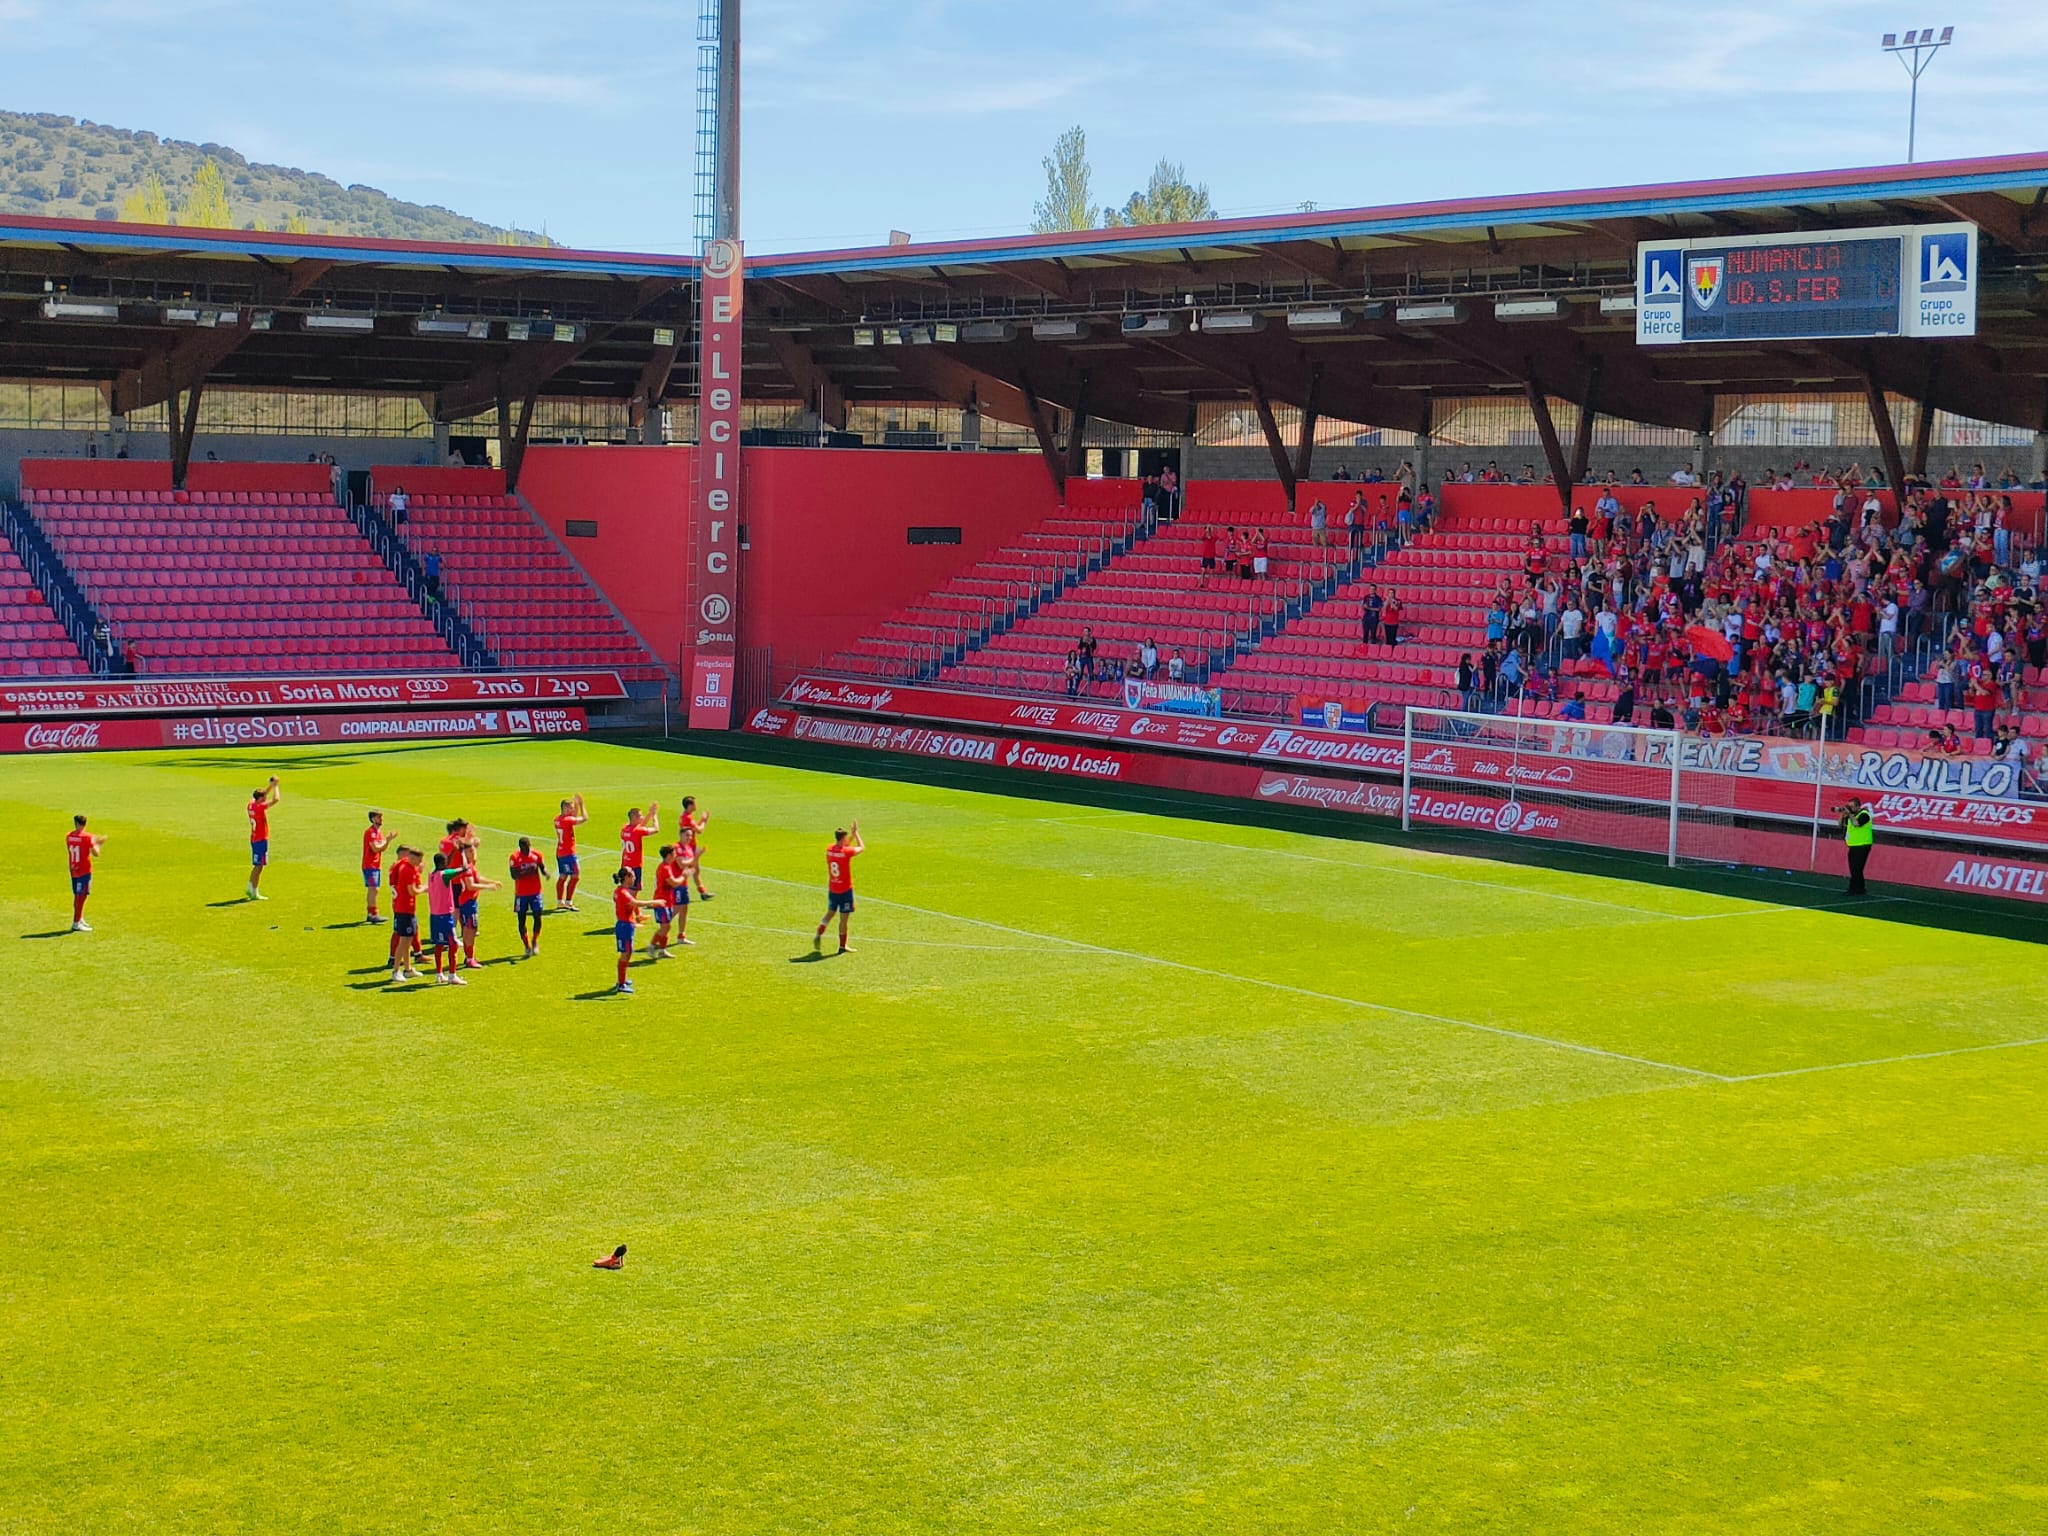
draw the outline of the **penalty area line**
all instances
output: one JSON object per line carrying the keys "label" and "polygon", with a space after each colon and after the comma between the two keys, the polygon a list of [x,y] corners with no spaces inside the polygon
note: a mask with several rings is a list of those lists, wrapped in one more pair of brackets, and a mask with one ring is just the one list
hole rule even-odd
{"label": "penalty area line", "polygon": [[1923,1052],[1907,1053],[1880,1058],[1822,1064],[1726,1077],[1725,1081],[1732,1083],[1750,1083],[1786,1078],[1940,1059],[1957,1056],[2027,1048],[2048,1045],[2048,1035],[2010,1041],[1995,1042]]}

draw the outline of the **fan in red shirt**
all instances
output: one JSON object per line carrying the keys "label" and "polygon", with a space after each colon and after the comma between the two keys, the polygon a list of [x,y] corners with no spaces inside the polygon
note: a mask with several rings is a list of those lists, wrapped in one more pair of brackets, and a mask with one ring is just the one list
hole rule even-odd
{"label": "fan in red shirt", "polygon": [[[543,918],[543,883],[547,874],[545,860],[532,848],[530,838],[521,837],[509,863],[509,873],[513,883],[515,916],[525,956],[530,959],[537,954]],[[528,931],[529,917],[532,925],[530,938]]]}
{"label": "fan in red shirt", "polygon": [[251,868],[246,898],[251,901],[264,900],[259,888],[262,872],[267,865],[269,832],[267,813],[281,798],[278,778],[273,774],[266,787],[253,793],[246,809],[250,828]]}
{"label": "fan in red shirt", "polygon": [[65,838],[74,905],[71,932],[91,932],[91,927],[83,921],[84,908],[90,892],[94,858],[103,846],[104,838],[87,832],[87,816],[75,814],[73,830]]}
{"label": "fan in red shirt", "polygon": [[659,831],[658,802],[651,802],[644,816],[638,806],[629,810],[625,824],[621,829],[621,866],[628,874],[632,890],[637,893],[641,888],[645,838]]}
{"label": "fan in red shirt", "polygon": [[415,965],[420,953],[417,920],[417,898],[423,882],[422,871],[423,856],[420,850],[400,845],[391,872],[392,930],[389,951],[392,981],[417,980],[422,974]]}
{"label": "fan in red shirt", "polygon": [[575,912],[574,897],[580,875],[580,866],[576,845],[576,828],[588,820],[582,794],[560,802],[560,810],[553,823],[556,834],[556,910]]}
{"label": "fan in red shirt", "polygon": [[380,923],[382,919],[378,911],[377,894],[382,882],[382,855],[390,839],[383,829],[383,813],[372,809],[368,814],[368,825],[362,836],[362,874],[366,897],[366,921],[372,924]]}
{"label": "fan in red shirt", "polygon": [[853,820],[849,829],[836,829],[834,842],[826,851],[828,871],[828,908],[814,935],[814,954],[821,953],[822,940],[835,912],[839,917],[839,954],[852,952],[847,941],[851,915],[855,908],[852,871],[854,858],[865,850],[858,829],[858,821]]}

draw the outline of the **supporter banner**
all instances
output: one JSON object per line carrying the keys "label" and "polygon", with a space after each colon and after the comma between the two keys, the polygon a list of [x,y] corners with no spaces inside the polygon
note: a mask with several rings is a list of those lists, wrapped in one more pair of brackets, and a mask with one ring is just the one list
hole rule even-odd
{"label": "supporter banner", "polygon": [[1370,705],[1338,700],[1317,699],[1307,695],[1298,695],[1295,700],[1298,722],[1305,726],[1327,730],[1357,733],[1371,731],[1373,718]]}
{"label": "supporter banner", "polygon": [[705,244],[699,275],[698,361],[700,449],[695,456],[690,547],[693,553],[691,622],[694,626],[687,721],[691,729],[730,729],[739,588],[737,561],[741,515],[741,334],[743,295],[742,248],[736,240],[716,239]]}
{"label": "supporter banner", "polygon": [[1221,717],[1221,690],[1187,684],[1152,682],[1137,678],[1125,678],[1122,684],[1124,708],[1134,710],[1156,710],[1185,715]]}
{"label": "supporter banner", "polygon": [[625,686],[617,671],[560,670],[490,673],[429,673],[231,678],[95,678],[52,680],[17,679],[0,681],[0,719],[45,717],[71,719],[135,714],[238,713],[355,708],[451,707],[484,703],[561,705],[626,698]]}
{"label": "supporter banner", "polygon": [[589,721],[583,708],[522,705],[515,707],[461,707],[424,713],[303,713],[144,718],[123,717],[88,721],[0,723],[0,754],[342,743],[351,744],[474,738],[586,735]]}
{"label": "supporter banner", "polygon": [[[1098,780],[1143,785],[1396,820],[1402,807],[1399,785],[1174,756],[1161,752],[1071,749],[981,733],[833,718],[772,706],[756,711],[745,728],[751,733]],[[1413,789],[1409,813],[1421,824],[1550,841],[1662,851],[1667,825],[1653,816],[1585,805],[1516,799],[1505,790]],[[1886,882],[2048,905],[2048,861],[1879,845],[1870,877]],[[1764,868],[1806,870],[1812,846],[1808,833],[1708,826],[1695,831],[1712,842],[1715,860]],[[1840,840],[1821,841],[1817,872],[1838,877],[1846,872]]]}

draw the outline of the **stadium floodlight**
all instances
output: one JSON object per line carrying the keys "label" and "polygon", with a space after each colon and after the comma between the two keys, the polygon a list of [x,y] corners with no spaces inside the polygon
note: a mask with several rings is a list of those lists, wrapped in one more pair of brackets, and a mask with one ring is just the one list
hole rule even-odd
{"label": "stadium floodlight", "polygon": [[1463,323],[1466,317],[1465,305],[1459,299],[1397,305],[1395,312],[1396,323],[1408,325],[1453,325]]}
{"label": "stadium floodlight", "polygon": [[852,333],[852,344],[856,347],[872,347],[878,345],[878,332],[873,328],[855,328]]}
{"label": "stadium floodlight", "polygon": [[533,328],[529,322],[521,320],[519,321],[508,321],[506,325],[506,340],[511,341],[524,341],[528,340]]}
{"label": "stadium floodlight", "polygon": [[884,346],[899,346],[905,343],[908,333],[908,328],[891,326],[881,330],[881,341]]}
{"label": "stadium floodlight", "polygon": [[1014,340],[1017,334],[1017,327],[1009,322],[996,321],[971,322],[960,327],[959,338],[964,343],[1005,343]]}
{"label": "stadium floodlight", "polygon": [[585,338],[585,327],[579,323],[554,322],[536,325],[534,329],[534,340],[549,340],[560,343],[581,343]]}
{"label": "stadium floodlight", "polygon": [[1125,315],[1121,322],[1122,333],[1127,337],[1160,337],[1180,334],[1185,318],[1178,314],[1153,314],[1149,315]]}
{"label": "stadium floodlight", "polygon": [[677,331],[670,327],[655,327],[653,334],[653,344],[658,347],[666,348],[677,345]]}
{"label": "stadium floodlight", "polygon": [[1032,328],[1033,339],[1041,341],[1077,341],[1085,339],[1091,332],[1088,321],[1075,319],[1056,319],[1035,322]]}
{"label": "stadium floodlight", "polygon": [[306,330],[324,332],[370,333],[376,328],[374,316],[366,314],[317,312],[306,315],[303,322]]}
{"label": "stadium floodlight", "polygon": [[174,306],[164,308],[161,312],[162,323],[197,326],[203,328],[216,328],[223,324],[231,326],[237,323],[238,312],[232,309],[222,310],[210,307]]}
{"label": "stadium floodlight", "polygon": [[1636,296],[1632,293],[1603,295],[1600,300],[1600,312],[1604,315],[1633,315],[1637,308]]}
{"label": "stadium floodlight", "polygon": [[1212,313],[1201,318],[1200,329],[1205,334],[1237,335],[1258,333],[1265,328],[1266,320],[1264,315],[1254,312]]}
{"label": "stadium floodlight", "polygon": [[258,331],[267,332],[271,330],[274,318],[273,311],[259,310],[252,312],[250,319],[250,327],[252,331]]}
{"label": "stadium floodlight", "polygon": [[1932,27],[1906,31],[1902,37],[1893,33],[1883,34],[1881,49],[1898,58],[1910,77],[1908,154],[1905,162],[1910,165],[1915,162],[1917,121],[1917,93],[1919,80],[1941,49],[1953,41],[1954,26],[1943,26],[1938,33]]}
{"label": "stadium floodlight", "polygon": [[1288,326],[1291,331],[1318,333],[1334,333],[1350,330],[1357,317],[1354,312],[1341,307],[1296,309],[1288,314]]}
{"label": "stadium floodlight", "polygon": [[956,323],[948,322],[937,322],[932,325],[930,338],[932,342],[940,344],[950,344],[957,343],[961,336],[960,326]]}
{"label": "stadium floodlight", "polygon": [[422,316],[413,320],[412,327],[415,336],[437,336],[475,340],[487,340],[489,336],[489,321],[482,319],[469,319],[441,316]]}
{"label": "stadium floodlight", "polygon": [[120,308],[117,302],[84,300],[67,297],[45,299],[40,308],[44,319],[108,322],[119,322]]}
{"label": "stadium floodlight", "polygon": [[1553,321],[1563,317],[1563,299],[1553,297],[1533,300],[1498,300],[1493,308],[1496,321],[1507,323],[1524,323]]}

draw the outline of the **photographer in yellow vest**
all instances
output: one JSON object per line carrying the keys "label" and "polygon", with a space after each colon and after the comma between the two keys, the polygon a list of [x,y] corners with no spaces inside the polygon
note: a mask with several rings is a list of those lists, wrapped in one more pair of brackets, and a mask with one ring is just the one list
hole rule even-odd
{"label": "photographer in yellow vest", "polygon": [[1865,873],[1874,842],[1874,827],[1872,813],[1867,803],[1859,797],[1851,797],[1838,812],[1838,822],[1843,832],[1846,849],[1849,877],[1848,896],[1866,895]]}

